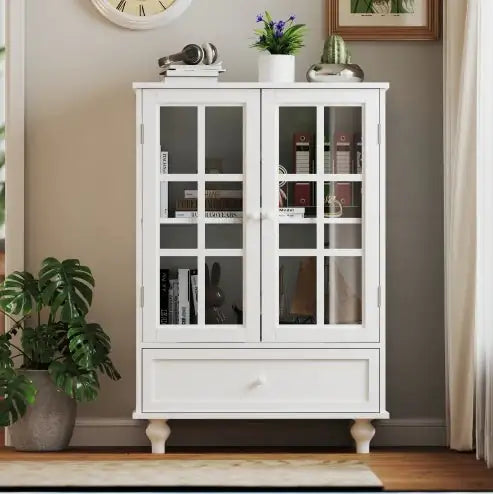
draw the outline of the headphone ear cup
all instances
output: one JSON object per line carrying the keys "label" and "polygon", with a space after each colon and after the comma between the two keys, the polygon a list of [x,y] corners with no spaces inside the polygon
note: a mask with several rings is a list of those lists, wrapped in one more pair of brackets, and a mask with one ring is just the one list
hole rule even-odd
{"label": "headphone ear cup", "polygon": [[205,43],[201,46],[204,52],[204,58],[203,63],[207,65],[210,65],[216,62],[218,58],[218,51],[216,47],[211,43]]}

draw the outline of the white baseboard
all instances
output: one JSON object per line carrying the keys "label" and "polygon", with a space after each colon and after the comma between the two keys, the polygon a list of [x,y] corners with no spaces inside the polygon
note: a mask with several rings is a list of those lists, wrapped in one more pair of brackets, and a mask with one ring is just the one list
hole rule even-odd
{"label": "white baseboard", "polygon": [[[233,446],[302,447],[347,446],[352,444],[349,432],[348,421],[295,421],[291,420],[281,421],[263,421],[259,420],[237,421],[196,421],[171,421],[170,425],[172,432],[168,444],[172,446],[187,446],[222,447]],[[145,434],[146,422],[129,419],[93,418],[81,418],[77,421],[71,445],[82,447],[95,447],[114,446],[129,447],[150,446]],[[444,419],[393,419],[382,421],[375,421],[376,433],[371,445],[383,447],[416,446],[446,446],[446,427]]]}

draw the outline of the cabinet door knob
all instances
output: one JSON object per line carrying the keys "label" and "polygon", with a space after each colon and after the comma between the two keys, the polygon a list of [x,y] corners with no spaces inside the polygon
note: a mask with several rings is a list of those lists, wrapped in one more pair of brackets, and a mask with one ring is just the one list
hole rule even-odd
{"label": "cabinet door knob", "polygon": [[267,380],[265,376],[258,376],[254,382],[254,386],[256,387],[260,387],[265,385],[267,381]]}

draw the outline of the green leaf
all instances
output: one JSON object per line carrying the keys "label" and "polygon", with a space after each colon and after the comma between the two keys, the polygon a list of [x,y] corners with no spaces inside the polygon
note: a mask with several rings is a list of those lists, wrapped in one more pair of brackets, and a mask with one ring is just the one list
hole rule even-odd
{"label": "green leaf", "polygon": [[118,371],[114,366],[114,365],[111,360],[107,357],[98,367],[100,371],[111,379],[115,381],[121,379],[121,376]]}
{"label": "green leaf", "polygon": [[42,325],[36,328],[23,328],[21,341],[24,352],[28,355],[31,362],[37,369],[46,369],[48,364],[56,357],[59,336],[52,325]]}
{"label": "green leaf", "polygon": [[61,321],[69,323],[77,319],[86,315],[92,302],[93,288],[95,284],[92,274],[89,268],[80,264],[79,260],[73,259],[69,259],[61,262],[54,258],[48,258],[43,261],[39,276],[39,286],[42,294],[43,302],[51,307],[51,314],[54,318],[59,311]]}
{"label": "green leaf", "polygon": [[36,390],[32,382],[23,375],[19,375],[12,369],[4,369],[0,371],[0,426],[10,426],[25,414],[29,405],[35,402]]}
{"label": "green leaf", "polygon": [[99,392],[99,383],[96,372],[91,370],[80,369],[69,357],[63,361],[55,361],[50,364],[48,371],[54,382],[57,387],[65,392],[69,396],[80,402],[88,402],[96,399]]}
{"label": "green leaf", "polygon": [[41,296],[38,287],[38,283],[30,273],[15,271],[5,279],[5,280],[0,286],[0,306],[7,314],[24,316],[32,313],[34,305],[37,309],[41,304]]}
{"label": "green leaf", "polygon": [[13,368],[13,362],[11,356],[11,352],[10,341],[11,337],[9,333],[5,334],[0,334],[0,372],[7,369]]}
{"label": "green leaf", "polygon": [[110,351],[111,347],[110,338],[104,331],[99,324],[92,323],[87,325],[84,320],[81,319],[74,322],[69,328],[68,334],[69,344],[69,349],[72,355],[73,360],[79,367],[89,370],[95,369],[105,361]]}

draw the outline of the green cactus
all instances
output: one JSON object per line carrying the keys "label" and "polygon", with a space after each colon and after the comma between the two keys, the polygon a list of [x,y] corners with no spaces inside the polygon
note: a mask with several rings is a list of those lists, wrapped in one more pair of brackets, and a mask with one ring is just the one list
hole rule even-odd
{"label": "green cactus", "polygon": [[351,64],[351,56],[350,52],[345,43],[342,37],[338,35],[331,35],[326,41],[324,46],[324,50],[322,55],[321,62],[327,64]]}

